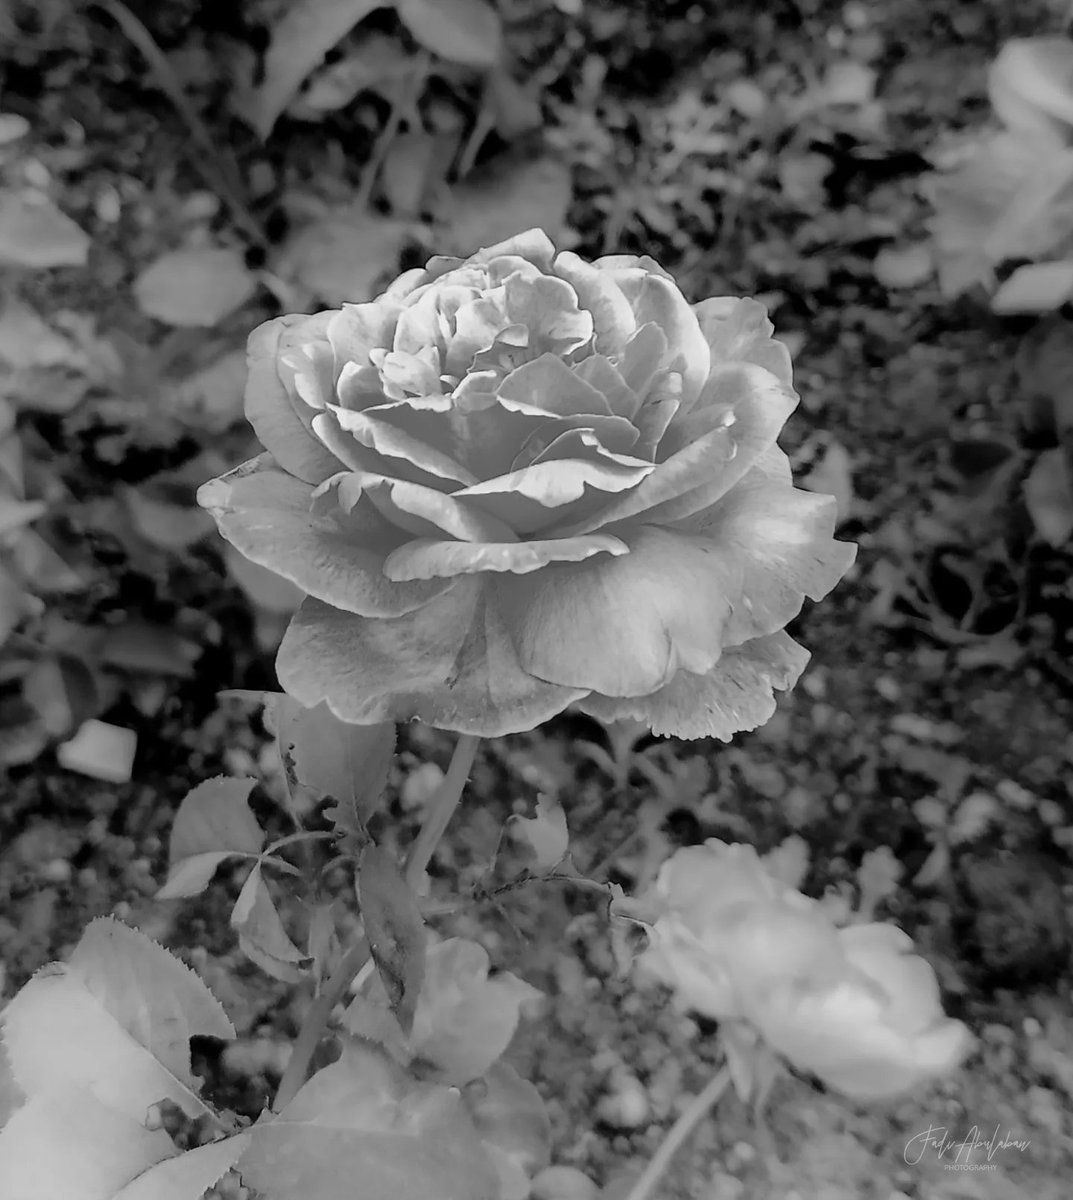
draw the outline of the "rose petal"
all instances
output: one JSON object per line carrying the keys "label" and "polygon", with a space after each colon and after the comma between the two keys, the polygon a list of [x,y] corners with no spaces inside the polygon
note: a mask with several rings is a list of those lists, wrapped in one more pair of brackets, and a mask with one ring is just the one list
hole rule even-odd
{"label": "rose petal", "polygon": [[419,537],[429,537],[437,541],[442,533],[465,542],[516,542],[517,538],[512,529],[497,516],[458,502],[455,497],[421,485],[387,477],[354,472],[343,476],[338,483],[339,501],[347,511],[363,497],[367,497],[392,526]]}
{"label": "rose petal", "polygon": [[676,524],[675,528],[709,539],[719,552],[733,557],[743,565],[743,600],[727,624],[726,637],[733,644],[782,629],[799,612],[805,597],[820,601],[844,575],[856,558],[857,545],[832,538],[838,517],[834,498],[772,483],[765,470],[753,470],[712,507]]}
{"label": "rose petal", "polygon": [[736,732],[754,730],[770,719],[776,708],[773,691],[792,688],[807,664],[810,654],[782,631],[725,649],[715,666],[703,676],[681,671],[666,685],[652,694],[627,699],[595,694],[580,702],[579,708],[603,722],[625,719],[641,720],[658,735],[685,738],[713,737],[728,743]]}
{"label": "rose petal", "polygon": [[838,933],[848,962],[867,978],[880,986],[887,999],[886,1022],[904,1034],[914,1034],[925,1031],[942,1016],[941,994],[934,970],[923,958],[913,953],[914,945],[908,934],[888,922],[847,927]]}
{"label": "rose petal", "polygon": [[604,395],[574,372],[560,358],[547,354],[517,368],[504,379],[498,390],[500,402],[506,410],[537,416],[574,416],[580,414],[614,415]]}
{"label": "rose petal", "polygon": [[[610,417],[583,415],[570,418],[559,418],[542,423],[529,435],[510,464],[510,470],[520,470],[538,460],[545,450],[549,447],[567,431],[574,429],[585,429],[592,433],[601,449],[619,454],[625,454],[633,448],[638,439],[638,433],[633,424],[621,417]],[[596,456],[585,454],[589,459]]]}
{"label": "rose petal", "polygon": [[775,441],[781,428],[797,406],[800,397],[794,391],[765,368],[752,364],[734,363],[715,367],[692,407],[683,406],[672,420],[661,443],[661,452],[665,457],[692,443],[731,413],[735,422],[747,421],[735,439],[740,447],[734,454],[739,461],[735,468],[736,477],[743,475],[757,455]]}
{"label": "rose petal", "polygon": [[644,514],[646,522],[669,524],[694,513],[727,492],[774,441],[797,398],[764,369],[749,364],[719,369],[717,386],[722,404],[711,403],[689,426],[693,436],[664,460],[636,489],[600,510],[597,514],[555,530],[562,537],[591,532]]}
{"label": "rose petal", "polygon": [[497,586],[507,626],[525,670],[550,682],[618,696],[646,695],[667,684],[678,670],[709,671],[722,653],[722,629],[739,595],[740,571],[732,558],[713,553],[708,547],[672,532],[646,526],[623,535],[632,552],[620,558],[602,557],[571,566],[552,565],[528,579],[499,578]]}
{"label": "rose petal", "polygon": [[723,961],[706,950],[701,940],[675,916],[665,919],[661,918],[649,932],[649,944],[637,960],[637,968],[643,974],[647,974],[673,989],[679,1007],[722,1021],[743,1016],[741,1000]]}
{"label": "rose petal", "polygon": [[419,289],[431,281],[431,276],[424,268],[414,268],[400,274],[377,299],[374,303],[380,303],[386,300],[402,301]]}
{"label": "rose petal", "polygon": [[674,281],[662,271],[657,274],[642,266],[605,266],[607,260],[597,260],[596,265],[608,271],[631,305],[637,324],[656,323],[665,334],[668,342],[667,356],[659,365],[664,369],[675,369],[683,374],[683,401],[689,406],[700,392],[710,371],[711,356],[707,341],[702,333],[696,316]]}
{"label": "rose petal", "polygon": [[201,487],[197,501],[212,512],[222,535],[250,560],[290,580],[308,594],[333,605],[371,617],[397,616],[417,608],[450,585],[445,581],[394,583],[383,575],[383,563],[387,553],[400,543],[399,533],[367,506],[360,506],[346,517],[313,509],[313,488],[280,469],[266,454]]}
{"label": "rose petal", "polygon": [[844,1094],[863,1099],[878,1099],[896,1096],[931,1078],[954,1070],[972,1043],[964,1024],[942,1018],[920,1036],[903,1036],[885,1022],[883,1007],[871,990],[846,979],[816,993],[803,993],[791,985],[773,990],[749,1015],[767,1042],[800,1069],[810,1071]]}
{"label": "rose petal", "polygon": [[542,271],[549,272],[555,253],[554,244],[545,232],[538,228],[533,228],[478,251],[466,261],[480,263],[487,263],[501,256],[516,256],[534,264]]}
{"label": "rose petal", "polygon": [[409,542],[391,553],[385,562],[384,571],[388,578],[399,581],[445,577],[489,571],[521,575],[537,570],[553,562],[578,562],[600,553],[619,555],[629,553],[627,545],[617,538],[599,534],[582,538],[504,543],[477,543],[420,539]]}
{"label": "rose petal", "polygon": [[589,342],[593,335],[593,314],[578,308],[575,291],[565,280],[541,275],[529,279],[517,272],[504,281],[506,310],[511,322],[523,325],[529,332],[529,346],[536,352],[566,356]]}
{"label": "rose petal", "polygon": [[506,312],[503,289],[482,294],[476,293],[454,311],[453,327],[447,339],[444,357],[444,370],[452,376],[461,378],[475,364],[475,360],[481,352],[489,350],[503,331],[513,324]]}
{"label": "rose petal", "polygon": [[385,396],[394,401],[403,401],[410,397],[420,397],[442,393],[439,369],[440,365],[439,356],[434,347],[425,347],[421,352],[413,354],[382,349],[371,351],[370,357],[375,367],[379,370]]}
{"label": "rose petal", "polygon": [[443,729],[490,737],[530,730],[555,715],[584,693],[580,690],[549,685],[524,673],[483,582],[472,577],[455,581],[449,589],[426,606],[400,619],[369,621],[312,600],[304,601],[290,624],[279,651],[276,668],[282,686],[301,703],[311,707],[325,700],[333,713],[342,720],[362,724],[419,720]]}
{"label": "rose petal", "polygon": [[347,363],[363,367],[370,365],[369,353],[376,348],[391,346],[397,321],[402,308],[398,300],[382,298],[369,303],[355,304],[346,303],[330,318],[326,332],[334,357],[336,376],[340,374]]}
{"label": "rose petal", "polygon": [[669,371],[664,373],[654,381],[634,417],[634,422],[639,434],[639,452],[651,459],[655,458],[666,430],[680,408],[682,395],[682,376],[677,372]]}
{"label": "rose petal", "polygon": [[638,255],[620,254],[603,256],[593,261],[593,265],[600,269],[611,273],[629,270],[639,270],[675,282],[673,275],[664,269],[655,259],[647,255]]}
{"label": "rose petal", "polygon": [[768,369],[788,387],[792,387],[792,360],[786,345],[772,336],[774,328],[762,303],[749,298],[719,297],[704,300],[694,305],[693,309],[710,349],[712,368],[725,363],[740,361],[750,362]]}
{"label": "rose petal", "polygon": [[[334,406],[330,407],[331,420],[360,444],[387,458],[409,463],[435,477],[463,484],[475,484],[478,478],[450,454],[439,449],[437,445],[411,433],[402,425],[416,410],[414,403],[402,402],[396,406],[386,405],[357,412]],[[318,417],[314,423],[315,432],[323,439],[326,420]]]}
{"label": "rose petal", "polygon": [[339,469],[339,464],[311,431],[311,423],[315,412],[286,386],[281,375],[280,356],[301,347],[304,341],[323,337],[322,328],[331,314],[320,314],[316,317],[288,315],[264,323],[250,334],[247,344],[248,375],[245,393],[245,413],[261,443],[287,471],[308,483],[318,483]]}
{"label": "rose petal", "polygon": [[583,360],[572,368],[575,375],[592,386],[603,395],[611,412],[617,414],[620,419],[632,419],[640,406],[640,397],[628,386],[620,373],[608,358],[598,354],[594,354]]}
{"label": "rose petal", "polygon": [[655,381],[665,370],[664,363],[668,358],[668,343],[666,334],[657,324],[651,323],[641,326],[628,340],[625,347],[614,363],[626,384],[640,399],[644,398]]}
{"label": "rose petal", "polygon": [[649,463],[614,460],[628,456],[615,456],[605,453],[601,458],[590,461],[568,458],[539,462],[456,491],[454,496],[499,517],[520,535],[547,528],[552,523],[569,519],[577,513],[568,506],[587,500],[586,508],[599,507],[604,503],[606,494],[636,487],[653,468]]}
{"label": "rose petal", "polygon": [[605,356],[620,354],[636,328],[636,320],[631,306],[614,280],[608,273],[585,261],[572,252],[566,251],[557,255],[551,266],[553,273],[571,285],[581,308],[589,311],[593,318],[596,354]]}

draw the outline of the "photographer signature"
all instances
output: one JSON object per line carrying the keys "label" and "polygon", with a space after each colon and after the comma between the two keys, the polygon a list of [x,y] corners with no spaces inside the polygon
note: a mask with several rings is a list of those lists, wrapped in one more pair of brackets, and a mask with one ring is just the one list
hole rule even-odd
{"label": "photographer signature", "polygon": [[997,1124],[991,1137],[982,1137],[978,1126],[974,1125],[961,1140],[956,1139],[946,1127],[938,1127],[929,1125],[927,1129],[908,1140],[903,1155],[905,1162],[910,1165],[918,1165],[929,1148],[933,1149],[939,1158],[960,1164],[969,1162],[974,1152],[980,1149],[985,1150],[988,1163],[1000,1150],[1013,1149],[1024,1152],[1031,1143],[1029,1139],[1014,1139],[1008,1129],[1004,1135]]}

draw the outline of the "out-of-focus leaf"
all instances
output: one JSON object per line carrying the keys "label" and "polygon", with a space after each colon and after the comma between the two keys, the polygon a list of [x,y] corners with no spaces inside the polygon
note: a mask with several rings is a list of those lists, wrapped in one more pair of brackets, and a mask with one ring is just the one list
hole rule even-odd
{"label": "out-of-focus leaf", "polygon": [[358,899],[371,954],[392,1008],[404,1032],[410,1035],[424,978],[427,935],[416,898],[406,882],[393,856],[383,848],[371,843],[362,851],[357,878]]}
{"label": "out-of-focus leaf", "polygon": [[108,665],[135,672],[182,677],[190,676],[193,663],[200,654],[199,647],[169,627],[133,618],[120,625],[94,630],[88,640],[91,654]]}
{"label": "out-of-focus leaf", "polygon": [[1030,263],[1017,268],[1002,284],[992,298],[992,310],[1001,315],[1051,312],[1063,306],[1073,292],[1073,260],[1051,262]]}
{"label": "out-of-focus leaf", "polygon": [[95,677],[89,666],[74,656],[56,654],[40,658],[27,673],[22,682],[22,694],[27,703],[39,714],[43,726],[51,737],[63,737],[99,711],[100,698]]}
{"label": "out-of-focus leaf", "polygon": [[194,505],[185,506],[160,500],[148,495],[143,488],[122,488],[121,496],[136,530],[151,543],[164,549],[175,551],[187,548],[208,535],[216,527],[210,514]]}
{"label": "out-of-focus leaf", "polygon": [[1062,448],[1053,448],[1040,454],[1023,485],[1024,498],[1033,523],[1040,536],[1055,547],[1063,546],[1073,534],[1073,481],[1067,456]]}
{"label": "out-of-focus leaf", "polygon": [[565,813],[556,799],[540,796],[536,803],[536,815],[531,818],[516,816],[510,817],[509,826],[512,836],[528,846],[534,855],[533,869],[539,873],[546,872],[559,863],[567,854],[569,837]]}
{"label": "out-of-focus leaf", "polygon": [[437,139],[423,130],[413,130],[397,136],[392,142],[381,169],[380,187],[393,212],[401,216],[413,217],[419,213],[429,184],[429,172],[432,165]]}
{"label": "out-of-focus leaf", "polygon": [[504,155],[473,172],[455,189],[445,215],[446,235],[451,251],[463,254],[508,238],[526,229],[543,228],[556,243],[561,242],[573,193],[570,170],[565,163],[549,156],[527,159]]}
{"label": "out-of-focus leaf", "polygon": [[942,882],[949,874],[951,862],[949,849],[945,841],[939,841],[933,847],[924,863],[913,878],[912,882],[915,886],[924,887],[934,886]]}
{"label": "out-of-focus leaf", "polygon": [[0,563],[0,644],[3,643],[21,619],[24,611],[24,590],[16,578]]}
{"label": "out-of-focus leaf", "polygon": [[953,439],[948,446],[950,464],[965,481],[970,482],[990,480],[1016,457],[1016,448],[1007,442],[990,439]]}
{"label": "out-of-focus leaf", "polygon": [[143,312],[167,324],[183,327],[211,327],[245,303],[255,292],[256,284],[238,250],[227,248],[199,247],[168,252],[151,263],[138,277],[134,284],[135,298]]}
{"label": "out-of-focus leaf", "polygon": [[62,768],[100,780],[120,784],[129,782],[137,746],[137,735],[134,731],[93,719],[84,722],[72,739],[59,745],[56,750],[57,760]]}
{"label": "out-of-focus leaf", "polygon": [[502,55],[502,29],[498,13],[484,0],[397,0],[398,15],[417,42],[447,60],[476,68],[487,69],[496,65]]}
{"label": "out-of-focus leaf", "polygon": [[383,218],[348,207],[333,209],[316,220],[297,229],[280,251],[275,270],[284,278],[296,280],[326,303],[334,305],[349,302],[363,302],[369,300],[379,279],[397,270],[400,252],[410,228],[405,222]]}
{"label": "out-of-focus leaf", "polygon": [[279,980],[289,983],[301,982],[311,961],[294,944],[288,935],[262,876],[261,867],[258,863],[248,877],[240,893],[232,912],[230,922],[238,937],[240,948],[257,966]]}
{"label": "out-of-focus leaf", "polygon": [[486,95],[497,131],[504,140],[509,142],[541,127],[543,118],[537,89],[518,82],[506,68],[500,67],[493,71],[488,78]]}
{"label": "out-of-focus leaf", "polygon": [[450,1089],[412,1082],[383,1052],[362,1041],[346,1043],[340,1059],[315,1074],[278,1116],[260,1121],[249,1130],[253,1142],[238,1164],[244,1182],[273,1200],[300,1195],[305,1200],[337,1200],[358,1190],[364,1200],[497,1200],[496,1178],[460,1096]]}
{"label": "out-of-focus leaf", "polygon": [[934,269],[933,255],[929,244],[917,243],[905,246],[887,247],[880,250],[874,262],[874,269],[877,282],[890,289],[901,289],[918,287],[930,278]]}
{"label": "out-of-focus leaf", "polygon": [[12,532],[21,528],[42,516],[48,507],[42,502],[19,500],[9,496],[0,495],[0,539]]}
{"label": "out-of-focus leaf", "polygon": [[38,269],[68,266],[85,266],[91,239],[79,226],[44,197],[32,197],[12,192],[0,194],[0,265]]}
{"label": "out-of-focus leaf", "polygon": [[877,904],[895,893],[904,869],[889,847],[884,846],[865,853],[856,875],[860,896],[857,913],[859,922],[872,921]]}
{"label": "out-of-focus leaf", "polygon": [[965,798],[955,812],[948,828],[948,837],[951,844],[955,845],[970,841],[978,837],[993,823],[1002,817],[1002,808],[997,798],[989,793],[976,791]]}
{"label": "out-of-focus leaf", "polygon": [[263,81],[256,89],[232,99],[232,108],[263,138],[268,136],[280,115],[297,93],[303,81],[322,61],[324,57],[347,33],[376,8],[388,6],[380,0],[295,0],[281,8],[280,20],[272,30],[272,41],[265,57]]}
{"label": "out-of-focus leaf", "polygon": [[234,856],[256,857],[264,845],[264,835],[248,804],[248,798],[256,783],[254,779],[219,776],[204,782],[189,792],[180,804],[173,821],[169,845],[169,867],[167,881],[157,894],[156,899],[169,899],[196,895],[207,886],[220,863]]}
{"label": "out-of-focus leaf", "polygon": [[577,1168],[564,1165],[552,1165],[537,1174],[532,1181],[532,1185],[528,1194],[535,1200],[597,1200],[600,1190],[594,1181]]}
{"label": "out-of-focus leaf", "polygon": [[506,971],[489,978],[489,954],[477,943],[464,938],[451,938],[428,948],[425,963],[425,974],[409,1040],[414,1054],[437,1069],[440,1082],[459,1087],[486,1073],[507,1049],[518,1023],[521,1006],[541,1000],[543,993]]}
{"label": "out-of-focus leaf", "polygon": [[31,127],[30,123],[26,118],[19,114],[5,112],[0,115],[0,145],[8,145],[26,136],[30,131]]}
{"label": "out-of-focus leaf", "polygon": [[536,1088],[505,1062],[498,1061],[480,1078],[469,1083],[462,1091],[463,1100],[483,1141],[508,1155],[529,1177],[543,1169],[550,1160],[551,1130],[549,1118],[542,1099]]}
{"label": "out-of-focus leaf", "polygon": [[244,391],[247,375],[245,351],[237,350],[222,356],[180,381],[168,397],[169,410],[201,433],[210,433],[223,431],[242,418]]}
{"label": "out-of-focus leaf", "polygon": [[337,111],[350,103],[357,95],[366,90],[389,96],[400,80],[410,77],[414,71],[414,59],[406,51],[398,38],[371,32],[353,49],[342,58],[316,73],[307,90],[291,105],[290,113],[301,118],[320,117],[325,113]]}

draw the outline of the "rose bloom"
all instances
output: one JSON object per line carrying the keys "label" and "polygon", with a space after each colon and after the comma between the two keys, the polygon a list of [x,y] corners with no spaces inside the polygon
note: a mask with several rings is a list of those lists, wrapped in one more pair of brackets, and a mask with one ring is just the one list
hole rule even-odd
{"label": "rose bloom", "polygon": [[616,256],[587,263],[534,230],[463,260],[439,258],[403,275],[376,300],[310,316],[282,316],[250,336],[246,413],[267,452],[203,487],[198,498],[241,554],[295,583],[306,594],[280,646],[276,668],[283,688],[304,705],[325,701],[339,718],[356,724],[419,719],[442,728],[489,736],[530,729],[574,703],[601,720],[634,717],[663,735],[723,737],[761,725],[774,711],[773,690],[792,687],[809,657],[783,630],[807,597],[822,599],[853,562],[855,546],[834,540],[835,502],[793,487],[787,458],[774,441],[795,404],[789,357],[757,302],[726,297],[689,305],[670,276],[648,257]]}
{"label": "rose bloom", "polygon": [[935,971],[913,951],[912,939],[898,928],[882,922],[836,929],[820,905],[770,875],[752,847],[711,840],[703,846],[679,850],[664,864],[649,900],[660,913],[650,931],[650,945],[638,960],[639,969],[671,987],[680,1005],[721,1021],[747,1021],[774,1051],[844,1094],[863,1100],[895,1096],[957,1067],[971,1046],[972,1038],[964,1023],[944,1017]]}
{"label": "rose bloom", "polygon": [[1073,43],[1064,35],[1012,39],[1005,43],[989,69],[988,90],[993,110],[1006,127],[1020,136],[1045,141],[1058,151],[1073,142]]}

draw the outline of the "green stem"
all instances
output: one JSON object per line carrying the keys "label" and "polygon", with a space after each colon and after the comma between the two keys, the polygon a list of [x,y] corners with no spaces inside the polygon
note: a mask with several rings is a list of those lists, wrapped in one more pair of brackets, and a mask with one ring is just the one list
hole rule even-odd
{"label": "green stem", "polygon": [[430,804],[421,828],[407,858],[405,876],[407,884],[417,894],[424,872],[457,807],[474,761],[480,738],[474,735],[461,734],[457,742],[446,774]]}
{"label": "green stem", "polygon": [[706,1114],[718,1101],[730,1082],[730,1071],[724,1066],[714,1076],[701,1092],[681,1114],[667,1134],[654,1155],[628,1194],[625,1200],[647,1200],[667,1170],[673,1157]]}
{"label": "green stem", "polygon": [[[334,1009],[369,958],[368,942],[363,937],[347,953],[332,973],[319,996],[313,1001],[300,1030],[274,1101],[273,1110],[279,1112],[290,1102],[305,1083],[310,1062]],[[434,798],[407,860],[406,881],[414,891],[457,806],[474,760],[480,738],[470,735],[460,735],[447,772]]]}
{"label": "green stem", "polygon": [[275,1098],[273,1110],[278,1113],[290,1102],[305,1083],[310,1062],[336,1004],[342,999],[354,978],[369,958],[368,942],[363,938],[352,946],[329,977],[321,993],[313,1002],[302,1025]]}

